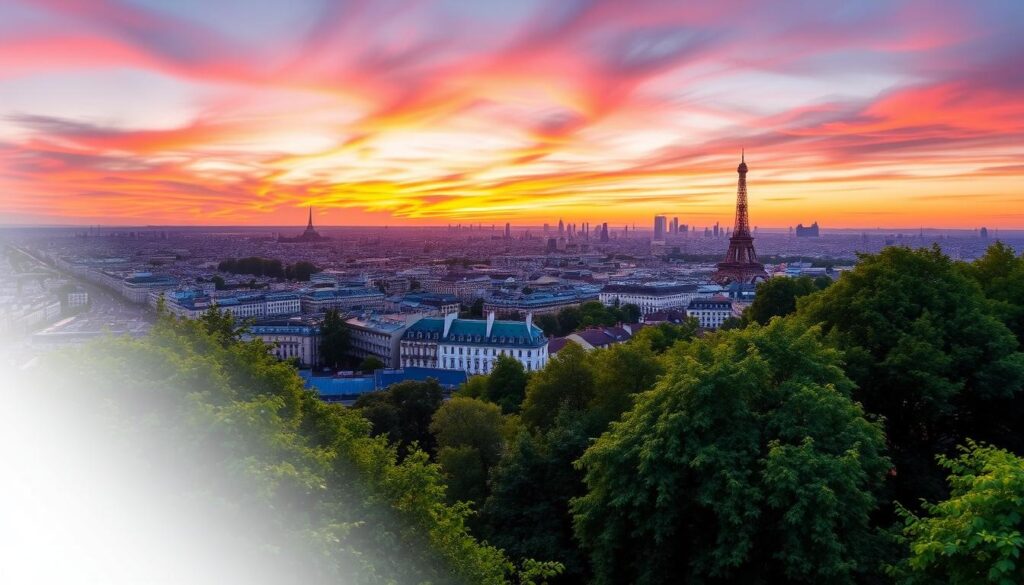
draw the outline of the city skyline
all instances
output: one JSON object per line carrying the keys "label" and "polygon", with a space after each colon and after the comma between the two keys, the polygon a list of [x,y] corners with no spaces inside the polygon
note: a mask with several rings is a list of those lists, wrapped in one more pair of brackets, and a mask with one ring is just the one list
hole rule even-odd
{"label": "city skyline", "polygon": [[[1014,33],[1024,9],[1014,2],[964,3],[898,2],[822,3],[785,7],[765,2],[725,2],[693,7],[662,3],[571,2],[554,7],[537,2],[333,3],[223,3],[85,0],[78,2],[12,2],[0,7],[0,129],[0,224],[304,226],[309,205],[317,226],[492,224],[516,227],[556,222],[650,226],[655,214],[678,218],[691,226],[732,225],[735,164],[743,147],[750,165],[751,225],[779,229],[816,221],[828,229],[1023,228],[1024,85],[1018,73],[1024,44]],[[233,26],[244,14],[247,27]]]}

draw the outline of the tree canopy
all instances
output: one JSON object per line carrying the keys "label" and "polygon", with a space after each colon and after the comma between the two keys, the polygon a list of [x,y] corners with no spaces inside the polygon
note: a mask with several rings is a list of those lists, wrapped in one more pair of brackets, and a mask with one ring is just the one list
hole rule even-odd
{"label": "tree canopy", "polygon": [[754,322],[764,325],[773,317],[789,315],[795,312],[797,299],[828,287],[832,282],[831,278],[825,277],[812,278],[807,276],[793,278],[781,277],[773,278],[760,282],[757,286],[755,298],[749,307],[744,311],[743,320],[747,322]]}
{"label": "tree canopy", "polygon": [[576,533],[591,558],[596,583],[734,582],[755,583],[849,583],[872,568],[870,518],[887,463],[881,426],[868,421],[850,396],[854,384],[842,373],[840,354],[822,344],[816,331],[781,320],[768,326],[715,334],[673,350],[674,363],[652,391],[639,395],[636,405],[581,457],[578,464],[584,471],[587,493],[572,503]]}
{"label": "tree canopy", "polygon": [[977,283],[968,278],[958,266],[937,248],[913,250],[893,246],[876,255],[862,256],[858,265],[825,291],[800,299],[798,315],[805,323],[820,325],[832,342],[843,351],[846,371],[858,386],[854,396],[868,412],[883,416],[895,469],[892,478],[895,499],[907,506],[915,506],[920,498],[935,500],[945,496],[942,470],[935,464],[935,455],[949,452],[968,438],[988,442],[1020,452],[1024,447],[1024,400],[1020,399],[1024,380],[1024,357],[1012,332],[996,317]]}
{"label": "tree canopy", "polygon": [[940,465],[951,473],[948,478],[951,492],[949,499],[935,504],[925,504],[923,514],[919,516],[903,509],[903,542],[909,546],[909,556],[902,566],[893,571],[894,576],[901,577],[910,585],[1013,585],[1024,583],[1024,477],[1024,460],[1004,450],[971,442],[961,448],[961,455],[955,458],[939,457]]}

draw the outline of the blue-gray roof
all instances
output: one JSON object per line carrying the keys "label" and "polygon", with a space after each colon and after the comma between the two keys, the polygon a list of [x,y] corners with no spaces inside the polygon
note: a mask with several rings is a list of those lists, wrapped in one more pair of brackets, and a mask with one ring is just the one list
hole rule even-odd
{"label": "blue-gray roof", "polygon": [[466,319],[455,319],[450,328],[447,337],[443,337],[445,318],[426,317],[413,324],[403,335],[403,340],[426,339],[458,343],[532,347],[543,346],[546,342],[543,332],[537,325],[528,330],[525,322],[496,320],[493,324],[490,337],[486,337],[487,324],[486,320]]}

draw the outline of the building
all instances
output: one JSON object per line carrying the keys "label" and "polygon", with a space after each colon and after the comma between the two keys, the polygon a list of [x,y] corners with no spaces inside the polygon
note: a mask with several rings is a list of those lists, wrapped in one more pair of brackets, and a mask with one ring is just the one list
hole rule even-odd
{"label": "building", "polygon": [[390,312],[399,313],[416,313],[426,315],[443,315],[460,312],[461,306],[460,300],[456,296],[431,293],[411,293],[407,294],[391,296],[385,299],[385,309]]}
{"label": "building", "polygon": [[287,319],[275,319],[258,321],[249,327],[243,335],[244,340],[257,338],[271,346],[271,353],[282,360],[297,359],[301,366],[309,367],[317,365],[319,358],[319,323],[311,319],[299,317],[295,317]]}
{"label": "building", "polygon": [[422,280],[422,287],[424,291],[445,295],[452,295],[464,301],[470,301],[485,296],[491,285],[491,277],[484,275],[446,275],[439,278]]}
{"label": "building", "polygon": [[664,242],[667,228],[666,220],[666,216],[662,215],[658,215],[654,217],[654,235],[653,240],[657,242]]}
{"label": "building", "polygon": [[178,284],[177,280],[170,276],[164,275],[156,275],[146,272],[139,272],[122,280],[120,290],[123,297],[132,303],[145,304],[147,301],[151,292],[157,291],[161,291],[175,288]]}
{"label": "building", "polygon": [[340,311],[359,310],[381,310],[384,305],[385,295],[376,288],[362,287],[349,287],[314,290],[305,290],[300,294],[301,310],[305,313],[323,313],[331,309]]}
{"label": "building", "polygon": [[818,223],[816,222],[806,227],[802,224],[798,224],[795,229],[795,235],[799,238],[817,238],[820,236]]}
{"label": "building", "polygon": [[530,313],[537,315],[557,313],[569,307],[576,307],[586,302],[598,300],[599,296],[597,290],[582,289],[569,291],[537,292],[526,295],[518,295],[504,296],[494,295],[484,302],[483,309],[485,313],[494,312],[497,317],[509,317],[515,315],[524,315]]}
{"label": "building", "polygon": [[349,332],[349,354],[358,358],[377,357],[389,368],[399,367],[399,353],[401,337],[409,325],[403,320],[399,321],[383,319],[372,317],[358,317],[345,320],[345,325]]}
{"label": "building", "polygon": [[86,306],[89,301],[89,296],[87,291],[79,287],[75,287],[67,293],[67,307],[70,309]]}
{"label": "building", "polygon": [[651,282],[649,283],[611,283],[605,286],[599,294],[600,301],[608,307],[617,303],[621,305],[630,304],[638,306],[643,315],[674,309],[683,309],[694,299],[700,297],[699,285],[670,282]]}
{"label": "building", "polygon": [[195,319],[214,306],[230,314],[236,319],[279,317],[299,313],[301,309],[299,296],[295,293],[286,292],[266,293],[242,293],[219,296],[213,296],[206,291],[190,289],[155,293],[151,294],[152,305],[159,298],[164,298],[165,309],[176,316]]}
{"label": "building", "polygon": [[421,319],[409,327],[402,336],[400,347],[401,367],[438,367],[444,369],[462,370],[470,374],[486,374],[490,372],[499,356],[507,355],[519,360],[527,371],[535,371],[543,368],[547,362],[547,340],[540,328],[533,325],[532,315],[528,315],[525,322],[496,320],[494,313],[489,313],[487,320],[459,319],[456,314],[449,314],[443,318],[429,317]]}
{"label": "building", "polygon": [[688,304],[687,309],[687,315],[696,318],[700,326],[705,329],[717,329],[726,320],[733,316],[733,304],[732,300],[719,296],[703,299],[695,299]]}
{"label": "building", "polygon": [[[738,181],[735,225],[732,233],[729,237],[729,246],[724,260],[717,265],[717,269],[711,279],[720,284],[727,284],[731,282],[754,282],[768,278],[763,265],[758,262],[749,225],[746,178],[748,167],[745,162],[745,157],[741,155],[741,162],[737,169],[739,177]],[[718,226],[716,222],[715,236],[718,236]]]}

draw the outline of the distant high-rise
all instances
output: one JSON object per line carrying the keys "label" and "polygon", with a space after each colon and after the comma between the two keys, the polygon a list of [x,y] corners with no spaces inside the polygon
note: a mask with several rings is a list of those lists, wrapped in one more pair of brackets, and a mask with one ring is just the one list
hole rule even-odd
{"label": "distant high-rise", "polygon": [[749,283],[768,278],[763,265],[758,262],[749,225],[746,177],[748,169],[743,156],[737,170],[739,176],[738,181],[735,225],[729,240],[729,247],[724,261],[718,264],[717,269],[712,278],[716,283],[725,284],[733,282]]}
{"label": "distant high-rise", "polygon": [[601,229],[600,240],[602,242],[609,242],[608,224],[603,222]]}
{"label": "distant high-rise", "polygon": [[560,219],[558,225],[558,234],[559,236],[563,236],[565,227],[562,219]]}
{"label": "distant high-rise", "polygon": [[659,242],[664,242],[666,230],[666,217],[663,215],[658,215],[654,217],[654,241]]}
{"label": "distant high-rise", "polygon": [[819,227],[818,223],[814,222],[809,226],[805,226],[802,224],[798,224],[795,229],[795,235],[799,238],[816,238],[820,236]]}
{"label": "distant high-rise", "polygon": [[987,227],[983,227],[979,229],[979,234],[981,238],[986,239],[988,238],[988,231]]}
{"label": "distant high-rise", "polygon": [[504,235],[505,239],[510,239],[511,237],[511,230],[510,223],[507,222],[505,225],[505,230]]}
{"label": "distant high-rise", "polygon": [[670,233],[675,234],[677,234],[679,230],[678,231],[679,225],[679,218],[675,216],[672,220],[670,229]]}

